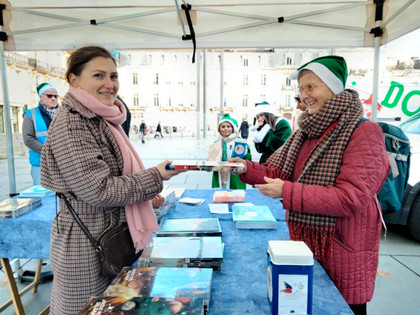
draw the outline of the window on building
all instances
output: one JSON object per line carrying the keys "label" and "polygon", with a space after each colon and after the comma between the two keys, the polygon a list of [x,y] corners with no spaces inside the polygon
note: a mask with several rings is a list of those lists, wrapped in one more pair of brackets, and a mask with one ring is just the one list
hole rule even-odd
{"label": "window on building", "polygon": [[178,86],[183,86],[183,84],[184,86],[183,81],[179,81],[178,84]]}
{"label": "window on building", "polygon": [[291,79],[288,77],[286,77],[286,86],[289,87],[291,86]]}
{"label": "window on building", "polygon": [[138,73],[133,73],[133,85],[138,85]]}
{"label": "window on building", "polygon": [[243,84],[244,86],[248,86],[248,74],[244,74],[243,77]]}
{"label": "window on building", "polygon": [[246,57],[243,61],[243,65],[244,67],[248,67],[248,60]]}
{"label": "window on building", "polygon": [[265,94],[261,94],[260,98],[260,102],[262,102],[266,101],[266,95]]}
{"label": "window on building", "polygon": [[139,95],[138,93],[134,93],[133,96],[133,106],[135,107],[139,106]]}
{"label": "window on building", "polygon": [[248,95],[246,94],[244,94],[243,97],[242,107],[248,107]]}
{"label": "window on building", "polygon": [[290,109],[291,107],[291,97],[290,95],[286,95],[285,98],[285,104],[284,108],[286,109]]}
{"label": "window on building", "polygon": [[159,83],[159,74],[157,73],[155,73],[155,79],[153,83],[156,85],[160,84]]}
{"label": "window on building", "polygon": [[154,95],[154,106],[157,106],[158,108],[159,104],[159,95],[160,94],[156,93]]}
{"label": "window on building", "polygon": [[262,86],[266,86],[267,85],[266,78],[266,74],[262,74],[261,77],[261,84]]}
{"label": "window on building", "polygon": [[262,58],[263,57],[259,56],[258,57],[259,66],[261,67],[262,63]]}
{"label": "window on building", "polygon": [[168,105],[170,108],[172,104],[171,97],[169,97],[168,104]]}
{"label": "window on building", "polygon": [[293,60],[292,59],[291,57],[286,57],[286,64],[288,65],[292,65]]}
{"label": "window on building", "polygon": [[165,61],[165,56],[163,55],[161,55],[161,65],[164,65]]}

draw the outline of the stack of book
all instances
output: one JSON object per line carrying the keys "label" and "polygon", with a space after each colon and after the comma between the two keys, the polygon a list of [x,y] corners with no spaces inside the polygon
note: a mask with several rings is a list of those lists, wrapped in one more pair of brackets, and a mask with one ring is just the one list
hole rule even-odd
{"label": "stack of book", "polygon": [[172,299],[156,297],[135,297],[128,299],[121,297],[102,296],[100,297],[92,297],[77,315],[126,314],[140,314],[167,315],[204,315],[203,302],[202,298],[193,298],[186,300]]}
{"label": "stack of book", "polygon": [[0,218],[15,218],[36,208],[42,206],[42,199],[38,198],[11,198],[3,200],[0,204]]}
{"label": "stack of book", "polygon": [[49,190],[45,188],[40,185],[35,185],[19,193],[20,197],[40,198],[48,197],[53,195],[56,193],[53,191]]}
{"label": "stack of book", "polygon": [[163,197],[165,198],[165,200],[162,205],[156,208],[153,208],[157,220],[158,220],[164,215],[173,207],[177,204],[176,203],[175,191],[172,191],[172,192]]}
{"label": "stack of book", "polygon": [[160,237],[175,236],[221,236],[222,232],[219,220],[218,218],[193,218],[191,219],[164,219],[160,222],[159,226],[159,230],[156,232],[156,236]]}
{"label": "stack of book", "polygon": [[213,271],[211,268],[179,268],[157,267],[124,267],[105,291],[103,295],[121,297],[128,299],[135,297],[156,297],[180,301],[184,304],[191,303],[191,299],[202,299],[201,306],[206,314],[210,301],[211,286]]}
{"label": "stack of book", "polygon": [[235,223],[236,221],[236,227],[239,229],[277,229],[277,222],[273,215],[271,211],[267,206],[245,205],[233,205],[232,210],[232,218]]}
{"label": "stack of book", "polygon": [[223,262],[223,244],[220,236],[208,236],[186,237],[179,236],[175,237],[154,237],[152,246],[144,249],[139,259],[139,267],[157,267],[210,268],[217,270],[221,270],[221,266]]}
{"label": "stack of book", "polygon": [[245,198],[245,190],[233,190],[231,191],[215,191],[213,195],[213,202],[215,203],[219,203],[223,202],[224,203],[243,202]]}

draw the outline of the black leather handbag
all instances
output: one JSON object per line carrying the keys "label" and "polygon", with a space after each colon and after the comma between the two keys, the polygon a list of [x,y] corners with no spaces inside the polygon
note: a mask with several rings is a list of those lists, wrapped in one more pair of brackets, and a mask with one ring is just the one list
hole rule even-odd
{"label": "black leather handbag", "polygon": [[103,276],[114,276],[118,274],[124,266],[130,266],[138,259],[142,252],[143,251],[136,252],[129,230],[127,223],[121,223],[109,231],[102,235],[99,239],[95,239],[90,233],[79,217],[70,203],[64,195],[56,193],[58,196],[63,199],[77,223],[90,241],[99,255],[102,263],[102,270],[101,272]]}

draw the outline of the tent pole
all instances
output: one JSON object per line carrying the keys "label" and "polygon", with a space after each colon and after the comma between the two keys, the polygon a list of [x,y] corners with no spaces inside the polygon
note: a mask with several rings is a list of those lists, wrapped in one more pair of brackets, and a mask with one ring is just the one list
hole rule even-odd
{"label": "tent pole", "polygon": [[224,112],[224,101],[223,103],[224,95],[224,50],[222,49],[220,49],[220,115],[222,116]]}
{"label": "tent pole", "polygon": [[374,63],[373,80],[372,101],[372,121],[377,121],[377,112],[378,94],[379,74],[379,70],[380,48],[380,38],[378,35],[374,40]]}
{"label": "tent pole", "polygon": [[[13,145],[12,124],[10,104],[8,89],[7,80],[7,63],[4,48],[4,42],[0,40],[0,61],[1,77],[3,94],[4,112],[5,118],[4,120],[6,132],[7,157],[8,161],[9,185],[9,196],[13,196],[17,195],[16,189],[15,174],[15,169],[14,156]],[[0,32],[2,31],[2,27],[0,24]]]}
{"label": "tent pole", "polygon": [[204,49],[203,52],[203,138],[206,139],[207,135],[207,121],[206,117],[207,105],[207,97],[206,93],[207,91],[206,87],[207,81],[207,71],[206,66],[207,68],[206,59],[206,49]]}
{"label": "tent pole", "polygon": [[197,73],[196,92],[196,119],[196,138],[199,139],[201,138],[200,129],[200,121],[201,117],[200,110],[200,101],[201,97],[200,93],[201,77],[201,71],[200,73],[201,65],[200,51],[201,50],[197,49],[197,65],[196,63],[197,69]]}
{"label": "tent pole", "polygon": [[373,78],[372,101],[372,121],[377,121],[377,113],[378,93],[379,75],[380,43],[381,37],[383,33],[381,25],[383,18],[383,12],[384,0],[375,0],[374,2],[376,6],[375,11],[375,28],[371,30],[371,33],[374,34],[374,69]]}

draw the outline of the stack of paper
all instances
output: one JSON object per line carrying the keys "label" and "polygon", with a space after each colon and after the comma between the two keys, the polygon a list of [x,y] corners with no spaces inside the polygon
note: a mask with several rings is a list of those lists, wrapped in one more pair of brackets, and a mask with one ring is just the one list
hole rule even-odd
{"label": "stack of paper", "polygon": [[270,209],[266,206],[261,206],[237,205],[232,206],[232,218],[235,223],[236,221],[236,227],[239,229],[277,229],[277,222],[272,213]]}
{"label": "stack of paper", "polygon": [[154,237],[152,246],[144,249],[139,259],[139,267],[187,267],[208,268],[212,268],[215,270],[220,270],[223,259],[223,245],[219,236],[207,236],[203,237]]}
{"label": "stack of paper", "polygon": [[10,198],[3,200],[0,204],[0,218],[14,218],[19,216],[25,213],[42,205],[42,200],[39,198]]}
{"label": "stack of paper", "polygon": [[157,297],[178,300],[187,302],[191,299],[195,299],[199,298],[203,299],[204,314],[209,308],[213,269],[209,268],[179,268],[157,267],[125,267],[114,279],[108,288],[104,291],[104,296],[114,296],[123,297],[127,299],[134,297]]}
{"label": "stack of paper", "polygon": [[167,236],[220,236],[222,233],[219,220],[218,218],[194,218],[190,219],[165,219],[160,222],[159,229],[156,233],[156,236],[166,237]]}
{"label": "stack of paper", "polygon": [[231,191],[215,191],[213,195],[213,202],[243,202],[245,198],[245,190],[233,190]]}

